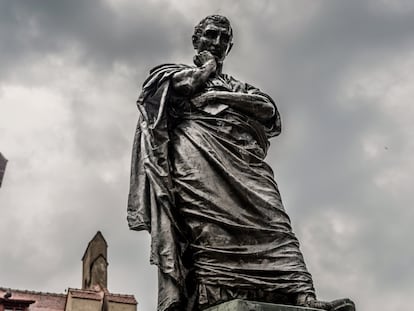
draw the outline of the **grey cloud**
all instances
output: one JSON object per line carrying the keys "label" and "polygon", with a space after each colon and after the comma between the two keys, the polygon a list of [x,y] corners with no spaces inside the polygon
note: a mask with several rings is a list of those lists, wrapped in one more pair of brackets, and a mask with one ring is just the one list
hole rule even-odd
{"label": "grey cloud", "polygon": [[[386,63],[408,55],[407,51],[412,50],[413,42],[410,30],[413,26],[412,12],[405,12],[396,18],[394,14],[360,2],[332,2],[323,4],[321,11],[298,33],[293,33],[292,37],[274,36],[273,32],[261,33],[261,29],[266,29],[265,22],[251,32],[265,36],[257,36],[252,46],[252,53],[260,46],[259,41],[263,40],[265,60],[272,59],[272,53],[281,48],[274,72],[265,68],[270,65],[263,60],[262,68],[248,67],[244,76],[257,76],[256,80],[280,99],[279,103],[285,125],[285,136],[295,131],[294,126],[304,129],[295,141],[289,141],[289,136],[273,140],[273,151],[269,159],[276,169],[276,177],[282,190],[282,196],[287,197],[287,206],[299,235],[303,234],[302,227],[315,215],[314,222],[327,209],[362,220],[354,245],[349,249],[340,249],[337,240],[326,230],[315,231],[318,244],[315,251],[327,254],[337,253],[339,257],[326,256],[321,259],[324,270],[314,272],[341,275],[341,256],[347,256],[354,263],[350,270],[378,284],[377,290],[395,292],[402,289],[401,282],[406,285],[413,270],[407,263],[413,254],[401,243],[404,236],[409,236],[411,213],[389,199],[389,193],[384,193],[373,184],[374,178],[381,168],[391,164],[386,160],[381,164],[363,160],[361,138],[368,133],[385,134],[388,138],[384,145],[391,142],[394,147],[393,162],[398,162],[398,151],[408,138],[399,131],[398,120],[391,120],[376,104],[360,98],[360,102],[352,102],[355,108],[350,109],[344,98],[338,98],[344,79],[349,79],[349,71],[355,67],[365,68],[367,72]],[[341,295],[341,293],[326,289],[322,296]],[[380,256],[386,250],[387,256]],[[279,150],[288,147],[288,151]]]}
{"label": "grey cloud", "polygon": [[137,66],[156,59],[161,55],[167,55],[176,42],[177,37],[170,34],[169,30],[172,26],[180,33],[180,18],[173,22],[168,17],[171,12],[167,5],[162,8],[151,2],[144,2],[132,12],[124,11],[118,14],[102,1],[66,1],[60,2],[45,0],[24,2],[2,2],[1,9],[2,30],[0,34],[1,40],[5,43],[2,47],[2,67],[13,70],[9,65],[11,61],[17,63],[29,63],[43,58],[49,54],[64,55],[74,49],[80,53],[79,62],[85,66],[96,66],[109,70],[118,61]]}
{"label": "grey cloud", "polygon": [[[73,145],[62,158],[71,157],[57,172],[41,177],[32,176],[33,192],[26,185],[20,189],[37,201],[28,205],[27,200],[17,199],[20,179],[10,180],[14,170],[9,166],[3,190],[10,195],[1,199],[11,211],[16,205],[29,209],[48,205],[48,213],[43,219],[26,220],[30,230],[36,226],[40,230],[31,234],[23,230],[13,235],[13,251],[3,251],[0,274],[5,286],[61,291],[66,285],[77,287],[80,282],[80,258],[88,241],[98,229],[102,230],[109,243],[110,269],[110,290],[136,294],[142,310],[153,309],[156,302],[156,273],[148,264],[148,236],[144,233],[128,232],[125,219],[129,156],[136,117],[134,104],[138,90],[149,68],[160,63],[174,61],[190,61],[192,50],[190,40],[193,24],[204,15],[218,12],[229,16],[233,23],[236,41],[225,68],[230,74],[262,88],[278,101],[284,124],[282,136],[274,139],[268,161],[274,168],[285,204],[304,249],[305,257],[315,276],[321,297],[329,298],[351,294],[367,310],[376,310],[389,296],[403,299],[412,290],[413,252],[407,245],[412,225],[411,194],[401,190],[396,196],[376,185],[373,180],[386,168],[405,169],[408,142],[412,139],[382,107],[382,99],[359,95],[354,98],[344,98],[344,88],[363,73],[367,75],[388,64],[407,58],[412,47],[413,10],[394,11],[384,2],[362,1],[263,1],[253,5],[246,1],[212,1],[193,8],[191,1],[172,5],[165,1],[143,1],[140,10],[133,11],[119,4],[118,11],[102,1],[10,1],[1,3],[0,26],[2,82],[14,75],[15,82],[28,86],[23,69],[37,63],[50,53],[67,62],[66,69],[75,72],[79,68],[88,68],[90,85],[75,92],[54,88],[69,98],[71,118],[69,129]],[[386,147],[376,159],[365,158],[362,144],[371,135],[381,135]],[[20,220],[9,210],[7,233],[20,226]],[[335,232],[333,221],[353,227],[341,235]],[[118,62],[130,70],[124,74],[114,69]],[[36,194],[44,189],[50,189],[46,199]],[[111,79],[116,77],[125,86],[111,85]],[[22,156],[19,160],[27,171],[32,172]],[[74,59],[67,61],[72,49],[78,53]],[[34,74],[32,83],[46,83]],[[357,281],[340,279],[356,275]],[[24,259],[25,252],[33,255]],[[31,244],[31,239],[41,240]],[[54,278],[43,277],[54,274]]]}

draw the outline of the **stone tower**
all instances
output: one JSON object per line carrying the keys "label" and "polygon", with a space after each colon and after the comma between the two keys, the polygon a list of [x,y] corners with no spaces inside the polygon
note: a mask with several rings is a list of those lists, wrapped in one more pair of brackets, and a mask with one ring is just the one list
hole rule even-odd
{"label": "stone tower", "polygon": [[69,288],[66,294],[46,293],[31,291],[6,288],[0,287],[0,311],[6,310],[47,311],[137,311],[137,301],[133,295],[110,293],[107,288],[107,244],[102,234],[98,231],[94,237],[89,243],[83,257],[82,289]]}
{"label": "stone tower", "polygon": [[97,287],[103,289],[107,289],[107,268],[108,264],[107,259],[107,244],[101,232],[99,230],[94,237],[89,243],[85,252],[82,258],[83,265],[82,282],[82,289],[97,289]]}

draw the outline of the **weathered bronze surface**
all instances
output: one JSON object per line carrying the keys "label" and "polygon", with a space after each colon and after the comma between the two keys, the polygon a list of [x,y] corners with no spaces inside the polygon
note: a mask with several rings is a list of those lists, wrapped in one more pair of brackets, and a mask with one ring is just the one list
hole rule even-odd
{"label": "weathered bronze surface", "polygon": [[151,262],[159,267],[159,299],[158,310],[198,310],[237,298],[268,302],[306,305],[315,297],[312,279],[306,268],[297,240],[291,228],[290,220],[284,209],[272,170],[264,161],[269,145],[269,138],[280,135],[281,123],[277,108],[271,97],[252,85],[240,81],[222,72],[223,62],[232,46],[232,29],[226,17],[215,15],[203,19],[195,28],[193,43],[195,49],[194,66],[170,64],[161,65],[151,70],[137,103],[139,115],[133,150],[131,181],[127,219],[132,230],[148,230],[151,234]]}
{"label": "weathered bronze surface", "polygon": [[205,310],[208,311],[320,311],[320,309],[309,308],[294,306],[290,306],[278,304],[263,303],[259,302],[236,299],[231,301],[214,306]]}

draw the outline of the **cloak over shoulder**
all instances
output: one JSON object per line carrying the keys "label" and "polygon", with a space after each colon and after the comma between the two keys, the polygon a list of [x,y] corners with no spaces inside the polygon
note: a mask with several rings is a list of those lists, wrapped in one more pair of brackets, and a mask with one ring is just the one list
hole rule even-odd
{"label": "cloak over shoulder", "polygon": [[137,105],[139,112],[138,122],[134,139],[132,155],[130,186],[127,215],[128,224],[131,230],[148,230],[151,235],[151,245],[150,262],[158,266],[159,270],[159,305],[158,310],[165,310],[171,305],[179,301],[183,291],[186,272],[182,264],[182,249],[185,243],[176,222],[174,207],[173,185],[171,180],[168,150],[169,139],[167,109],[170,89],[170,78],[176,72],[186,67],[185,65],[178,65],[168,64],[154,68],[143,85],[143,90],[137,101]]}

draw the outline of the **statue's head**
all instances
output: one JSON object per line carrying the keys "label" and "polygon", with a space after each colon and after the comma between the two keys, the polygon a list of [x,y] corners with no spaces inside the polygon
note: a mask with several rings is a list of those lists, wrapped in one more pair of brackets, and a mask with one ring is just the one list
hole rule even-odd
{"label": "statue's head", "polygon": [[232,40],[233,38],[232,28],[231,27],[230,22],[226,17],[219,15],[209,15],[202,20],[195,26],[194,33],[192,37],[193,45],[195,50],[199,52],[207,50],[213,54],[218,62],[222,62],[226,56],[229,52],[233,44]]}

